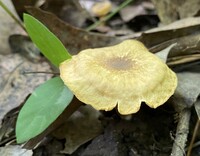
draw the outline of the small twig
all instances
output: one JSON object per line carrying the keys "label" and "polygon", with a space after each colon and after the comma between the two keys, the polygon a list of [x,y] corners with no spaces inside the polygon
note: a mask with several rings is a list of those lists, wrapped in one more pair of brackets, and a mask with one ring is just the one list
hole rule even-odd
{"label": "small twig", "polygon": [[[200,146],[200,141],[198,141],[194,143],[192,147],[193,148]],[[186,147],[186,152],[188,150]]]}
{"label": "small twig", "polygon": [[16,66],[9,74],[2,87],[0,91],[0,93],[3,93],[6,89],[6,87],[11,87],[9,85],[11,82],[13,78],[12,76],[15,75],[18,69],[24,62],[21,62],[17,65]]}
{"label": "small twig", "polygon": [[57,72],[53,72],[39,71],[23,71],[22,74],[41,74],[39,73],[48,74],[52,74],[59,75],[61,73]]}
{"label": "small twig", "polygon": [[13,20],[25,31],[26,31],[26,30],[24,26],[21,22],[9,9],[4,3],[0,0],[0,5],[6,12],[7,13],[8,13]]}
{"label": "small twig", "polygon": [[94,29],[95,28],[100,25],[100,24],[105,22],[111,18],[123,8],[133,1],[134,0],[127,0],[121,4],[109,14],[100,20],[96,22],[87,28],[86,31],[90,31]]}
{"label": "small twig", "polygon": [[191,114],[191,110],[187,108],[188,109],[183,109],[180,114],[180,118],[177,126],[176,135],[172,149],[172,152],[170,156],[184,156],[186,155],[184,149],[186,144],[189,131],[189,123]]}
{"label": "small twig", "polygon": [[9,142],[13,140],[15,140],[16,137],[14,136],[9,136],[11,137],[7,138],[4,140],[0,142],[0,146],[2,146]]}
{"label": "small twig", "polygon": [[194,143],[196,136],[197,135],[200,124],[200,120],[198,119],[196,123],[195,127],[191,141],[188,149],[187,156],[191,156],[191,154]]}

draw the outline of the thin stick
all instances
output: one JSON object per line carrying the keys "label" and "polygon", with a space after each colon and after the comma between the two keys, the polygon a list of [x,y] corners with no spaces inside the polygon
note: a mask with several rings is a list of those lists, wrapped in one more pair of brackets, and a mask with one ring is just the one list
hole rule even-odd
{"label": "thin stick", "polygon": [[111,18],[123,8],[133,1],[134,0],[127,0],[120,5],[114,10],[109,14],[100,20],[96,22],[87,28],[86,31],[90,31],[97,27],[98,26],[102,23],[105,22]]}
{"label": "thin stick", "polygon": [[22,74],[37,74],[41,73],[46,74],[52,74],[59,75],[61,73],[57,72],[53,72],[39,71],[23,71]]}
{"label": "thin stick", "polygon": [[195,127],[191,141],[188,149],[187,156],[191,156],[191,154],[194,143],[196,136],[197,135],[200,124],[200,120],[198,119],[196,123]]}
{"label": "thin stick", "polygon": [[176,136],[174,142],[171,154],[170,156],[184,156],[186,155],[184,150],[185,148],[186,143],[189,131],[189,125],[191,113],[191,110],[189,109],[183,109],[180,114],[180,118],[177,126]]}
{"label": "thin stick", "polygon": [[9,9],[4,3],[0,0],[0,5],[6,12],[7,13],[8,13],[13,20],[25,31],[26,31],[26,30],[24,26],[21,22]]}
{"label": "thin stick", "polygon": [[[200,141],[198,141],[194,143],[192,147],[193,148],[200,146]],[[186,152],[188,150],[186,147]]]}

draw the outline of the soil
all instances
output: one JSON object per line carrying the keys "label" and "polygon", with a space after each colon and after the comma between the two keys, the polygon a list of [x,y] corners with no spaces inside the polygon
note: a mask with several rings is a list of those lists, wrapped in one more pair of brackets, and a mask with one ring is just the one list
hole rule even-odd
{"label": "soil", "polygon": [[[102,134],[78,148],[71,156],[134,156],[169,156],[172,148],[173,142],[173,134],[175,134],[176,126],[176,121],[173,116],[175,112],[171,106],[166,104],[155,110],[143,105],[140,111],[136,114],[129,116],[119,116],[115,111],[107,112],[103,112],[104,116],[100,120],[104,126],[104,130]],[[47,142],[42,146],[34,150],[34,156],[61,156],[65,154],[58,154],[61,149],[62,151],[64,144],[64,140],[57,140],[54,138],[49,138]],[[53,150],[51,149],[53,145]]]}

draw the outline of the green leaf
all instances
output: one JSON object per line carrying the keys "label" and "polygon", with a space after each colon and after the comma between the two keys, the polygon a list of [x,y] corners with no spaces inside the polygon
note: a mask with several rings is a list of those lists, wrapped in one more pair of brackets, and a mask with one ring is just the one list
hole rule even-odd
{"label": "green leaf", "polygon": [[26,29],[29,35],[32,40],[43,54],[46,58],[48,58],[51,63],[58,67],[60,63],[67,59],[70,59],[71,57],[71,56],[66,49],[59,39],[42,24],[42,23],[32,16],[27,14],[24,14],[24,21]]}
{"label": "green leaf", "polygon": [[21,143],[30,139],[36,136],[42,132],[60,115],[69,104],[73,98],[73,94],[64,84],[62,80],[58,77],[49,80],[37,88],[36,89],[28,99],[23,107],[19,113],[16,125],[16,131],[17,143]]}

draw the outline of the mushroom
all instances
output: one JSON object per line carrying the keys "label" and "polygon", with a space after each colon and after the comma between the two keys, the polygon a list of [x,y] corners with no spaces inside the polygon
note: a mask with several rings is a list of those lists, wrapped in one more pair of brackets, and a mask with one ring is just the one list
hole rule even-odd
{"label": "mushroom", "polygon": [[106,15],[111,11],[112,7],[112,6],[111,2],[106,0],[107,1],[97,2],[93,5],[91,10],[94,15],[98,17],[102,17]]}
{"label": "mushroom", "polygon": [[177,84],[177,78],[175,73],[163,62],[155,55],[149,52],[145,46],[140,42],[136,40],[127,40],[117,45],[107,47],[83,50],[78,54],[73,56],[72,59],[64,61],[60,65],[60,77],[71,90],[78,99],[86,104],[88,104],[98,110],[103,110],[107,111],[111,110],[117,106],[118,112],[123,115],[135,113],[140,109],[141,102],[145,102],[150,108],[156,108],[166,102],[175,91]]}

